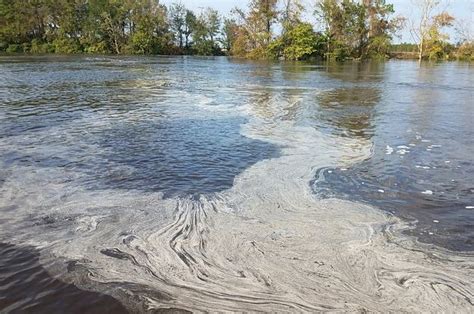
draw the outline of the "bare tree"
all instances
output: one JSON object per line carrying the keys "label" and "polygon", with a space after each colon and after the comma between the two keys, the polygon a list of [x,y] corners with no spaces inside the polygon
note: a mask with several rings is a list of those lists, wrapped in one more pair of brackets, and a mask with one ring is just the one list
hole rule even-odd
{"label": "bare tree", "polygon": [[424,55],[426,47],[426,42],[428,39],[433,26],[433,22],[435,18],[440,12],[445,11],[449,3],[443,0],[412,0],[413,5],[418,9],[418,15],[415,19],[411,18],[410,21],[410,32],[413,39],[418,45],[418,59],[421,61]]}
{"label": "bare tree", "polygon": [[455,28],[458,43],[461,44],[467,42],[474,42],[474,24],[472,24],[472,21],[469,21],[465,19],[461,19],[456,21]]}
{"label": "bare tree", "polygon": [[288,25],[285,24],[289,24],[301,22],[302,14],[303,14],[305,9],[303,4],[301,0],[283,0],[282,2],[283,6],[283,9],[281,13],[282,17],[281,16],[282,23],[284,27]]}

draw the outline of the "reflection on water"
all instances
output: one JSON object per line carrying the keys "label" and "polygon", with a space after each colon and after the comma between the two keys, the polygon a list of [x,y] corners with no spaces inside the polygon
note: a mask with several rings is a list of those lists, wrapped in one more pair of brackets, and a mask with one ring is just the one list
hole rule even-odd
{"label": "reflection on water", "polygon": [[350,63],[344,63],[330,64],[326,66],[322,69],[328,77],[338,80],[339,82],[360,84],[361,83],[374,83],[382,81],[385,79],[385,74],[387,69],[385,62],[381,62],[373,61],[375,62],[358,63],[360,62]]}
{"label": "reflection on water", "polygon": [[[39,254],[32,248],[18,248],[12,245],[0,243],[0,309],[6,313],[62,313],[126,313],[128,312],[120,303],[109,296],[80,290],[71,284],[67,284],[51,277],[39,262]],[[72,262],[68,268],[72,268],[74,264]]]}
{"label": "reflection on water", "polygon": [[[131,309],[318,311],[322,310],[355,311],[443,310],[448,305],[458,309],[472,302],[472,285],[467,277],[474,236],[474,181],[473,74],[469,65],[455,63],[419,66],[414,62],[322,64],[255,62],[217,58],[115,57],[0,57],[0,241],[37,247],[42,266],[54,275],[67,278],[81,288],[110,293]],[[23,251],[12,250],[8,243],[8,264],[19,266],[2,272],[2,289],[29,272],[22,268]],[[423,241],[465,253],[439,251],[432,256],[398,229]],[[63,289],[55,284],[39,308]],[[43,288],[40,284],[20,297],[26,300]],[[410,228],[394,217],[386,217],[384,211],[409,220]],[[72,290],[72,299],[87,296],[83,290]],[[58,270],[71,263],[75,265],[67,275]],[[101,302],[115,304],[114,299],[93,295]],[[14,309],[27,310],[31,303],[18,303]],[[435,283],[451,289],[432,289]],[[0,302],[0,310],[10,306]]]}
{"label": "reflection on water", "polygon": [[[84,176],[80,181],[89,189],[134,189],[146,191],[159,191],[167,195],[196,195],[221,191],[231,186],[234,177],[244,169],[261,159],[278,156],[278,149],[269,144],[249,139],[239,134],[240,126],[246,118],[211,116],[197,113],[185,114],[185,106],[212,105],[210,99],[216,98],[220,91],[200,90],[200,94],[193,94],[193,89],[198,88],[199,80],[191,81],[192,77],[200,74],[193,68],[183,77],[174,78],[161,76],[168,71],[160,69],[161,64],[154,64],[158,71],[147,74],[143,69],[146,65],[126,60],[127,67],[122,70],[122,66],[112,67],[106,81],[98,81],[96,75],[103,75],[100,61],[93,66],[86,63],[84,67],[64,65],[59,62],[51,64],[51,74],[43,73],[43,63],[39,63],[37,68],[28,63],[26,67],[31,68],[34,75],[26,74],[15,76],[19,69],[11,64],[6,66],[3,78],[8,94],[2,96],[5,118],[0,127],[0,137],[13,146],[0,152],[1,161],[7,168],[18,166],[60,167],[66,171],[79,172]],[[8,81],[9,73],[14,74],[16,81]],[[20,80],[31,84],[18,84]],[[62,69],[63,78],[57,74]],[[175,67],[172,61],[167,67]],[[182,79],[190,80],[183,84]],[[58,76],[54,80],[49,76]],[[116,64],[112,61],[105,64]],[[50,81],[47,85],[45,79]]]}
{"label": "reflection on water", "polygon": [[325,122],[332,128],[331,133],[341,132],[340,135],[353,136],[358,136],[369,139],[373,136],[373,122],[375,113],[375,106],[380,102],[381,96],[381,91],[376,88],[343,88],[322,92],[319,96],[318,103],[320,110],[314,120]]}
{"label": "reflection on water", "polygon": [[409,232],[425,242],[430,242],[458,250],[474,250],[474,232],[472,204],[474,200],[474,181],[472,176],[474,163],[474,136],[473,77],[469,65],[456,64],[424,65],[420,68],[410,64],[389,63],[383,74],[385,80],[371,87],[331,90],[322,94],[319,104],[322,112],[317,118],[325,121],[346,134],[371,138],[374,144],[371,158],[348,169],[324,169],[319,172],[314,182],[314,190],[321,196],[341,197],[370,203],[417,222],[417,229]]}
{"label": "reflection on water", "polygon": [[[180,195],[196,195],[221,191],[231,186],[234,178],[239,172],[261,159],[277,156],[277,149],[271,145],[258,141],[253,141],[239,134],[239,126],[245,119],[175,119],[165,120],[160,117],[156,119],[141,119],[143,114],[153,115],[141,109],[139,116],[131,110],[124,112],[109,112],[118,120],[106,125],[92,125],[87,121],[82,121],[71,131],[51,138],[51,134],[31,137],[25,134],[20,141],[25,148],[18,151],[14,150],[3,155],[3,162],[7,167],[36,165],[36,167],[61,167],[64,171],[79,172],[84,176],[80,181],[88,189],[133,189],[145,191],[161,191],[165,196]],[[38,144],[51,145],[49,149],[37,154],[30,152],[37,149]]]}

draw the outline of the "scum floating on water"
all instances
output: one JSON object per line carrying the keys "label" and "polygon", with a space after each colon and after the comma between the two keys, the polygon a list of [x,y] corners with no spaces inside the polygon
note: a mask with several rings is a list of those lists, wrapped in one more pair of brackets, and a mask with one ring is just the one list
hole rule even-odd
{"label": "scum floating on water", "polygon": [[[376,93],[380,86],[394,78],[390,62],[387,69],[358,67],[340,69],[229,62],[225,59],[163,58],[123,58],[127,62],[115,63],[116,59],[83,60],[65,58],[52,61],[20,59],[20,63],[2,63],[1,88],[3,92],[1,110],[2,179],[0,185],[2,215],[0,237],[3,242],[34,246],[41,253],[39,261],[51,275],[84,289],[105,293],[118,299],[131,311],[162,309],[211,311],[443,311],[470,312],[473,307],[474,283],[472,279],[473,257],[471,253],[449,251],[436,246],[418,243],[414,237],[404,234],[415,226],[373,206],[336,198],[320,199],[310,183],[323,171],[348,171],[373,157],[378,144],[372,124],[380,120],[359,118],[390,95]],[[357,97],[344,92],[326,98],[325,91],[342,85],[357,85]],[[349,112],[330,108],[323,110],[314,104],[344,104],[348,100],[356,103]],[[15,303],[13,309],[26,310],[40,291],[31,291],[32,300]],[[385,155],[386,145],[397,147],[399,143],[383,143],[380,149]],[[363,98],[358,96],[374,92],[375,96]],[[42,72],[44,67],[49,67],[49,75]],[[400,63],[411,70],[411,63]]]}

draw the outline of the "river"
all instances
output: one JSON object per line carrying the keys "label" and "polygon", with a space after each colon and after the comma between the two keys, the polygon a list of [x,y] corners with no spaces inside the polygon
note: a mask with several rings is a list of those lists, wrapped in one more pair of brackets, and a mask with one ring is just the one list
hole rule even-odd
{"label": "river", "polygon": [[194,311],[474,311],[474,68],[468,63],[425,63],[402,61],[332,64],[254,62],[217,57],[1,56],[0,69],[0,311],[98,313],[140,312],[157,310]]}

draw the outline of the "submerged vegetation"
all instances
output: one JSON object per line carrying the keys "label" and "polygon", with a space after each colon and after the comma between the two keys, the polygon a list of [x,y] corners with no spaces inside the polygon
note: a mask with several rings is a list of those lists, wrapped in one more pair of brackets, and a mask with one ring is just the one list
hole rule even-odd
{"label": "submerged vegetation", "polygon": [[[153,54],[230,55],[238,57],[261,59],[277,58],[286,60],[325,59],[343,60],[348,59],[383,58],[390,56],[405,56],[417,58],[442,59],[452,58],[472,60],[474,56],[474,41],[466,35],[456,44],[451,44],[443,29],[453,26],[454,18],[445,11],[436,11],[439,1],[431,0],[419,0],[420,20],[407,23],[407,19],[395,15],[395,7],[385,0],[316,0],[314,12],[309,12],[300,0],[251,0],[245,9],[234,8],[225,18],[214,8],[206,8],[195,13],[180,2],[167,6],[155,0],[0,0],[0,51],[11,53],[38,53]],[[408,25],[417,45],[404,45],[393,46],[392,41],[399,30]],[[318,28],[303,19],[309,14],[313,14],[318,22]]]}

